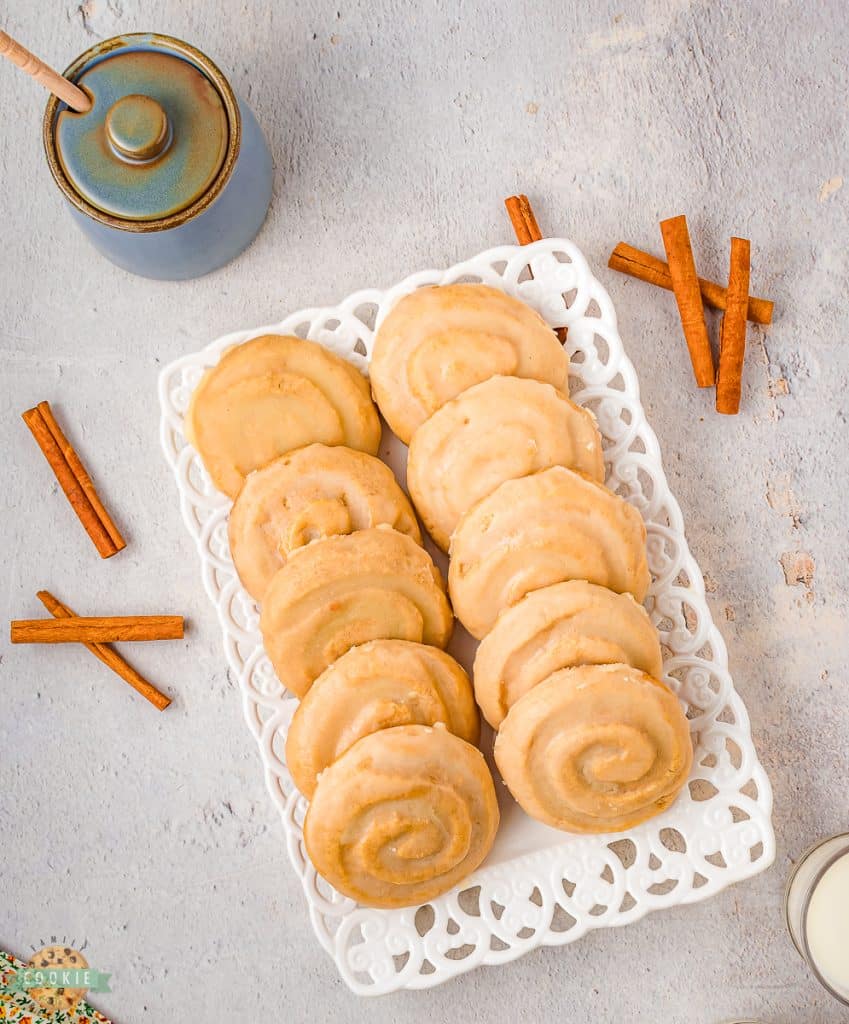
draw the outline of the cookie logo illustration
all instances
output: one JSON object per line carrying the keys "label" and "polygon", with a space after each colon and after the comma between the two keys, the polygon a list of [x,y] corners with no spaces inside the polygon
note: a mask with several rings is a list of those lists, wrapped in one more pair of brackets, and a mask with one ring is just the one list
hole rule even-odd
{"label": "cookie logo illustration", "polygon": [[[77,971],[85,971],[89,966],[83,954],[69,946],[54,945],[45,947],[34,954],[28,966],[45,974],[47,980],[64,980],[78,977]],[[88,988],[70,988],[60,985],[56,987],[34,987],[28,989],[29,996],[48,1012],[56,1013],[61,1011],[70,1012],[85,995]],[[56,971],[55,975],[48,973]]]}
{"label": "cookie logo illustration", "polygon": [[110,992],[109,984],[110,975],[90,968],[88,961],[81,951],[65,938],[59,943],[56,936],[50,936],[51,945],[44,945],[34,953],[26,966],[18,960],[8,984],[8,991],[25,995],[50,1015],[63,1015],[58,1019],[67,1020],[65,1015],[72,1014],[88,992]]}

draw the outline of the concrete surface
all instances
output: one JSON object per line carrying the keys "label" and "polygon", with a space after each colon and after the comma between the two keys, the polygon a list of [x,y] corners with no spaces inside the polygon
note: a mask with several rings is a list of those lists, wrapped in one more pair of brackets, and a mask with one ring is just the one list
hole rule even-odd
{"label": "concrete surface", "polygon": [[[847,375],[847,27],[843,3],[649,1],[581,4],[506,0],[405,4],[384,0],[295,3],[161,0],[8,1],[2,26],[60,67],[101,36],[150,28],[187,38],[214,56],[259,115],[277,162],[271,218],[254,246],[237,263],[197,283],[161,284],[133,278],[97,258],[71,224],[43,161],[40,134],[44,95],[7,65],[0,68],[3,127],[0,163],[3,508],[2,619],[42,614],[34,591],[47,586],[78,610],[182,612],[191,620],[187,641],[133,651],[136,665],[175,696],[172,708],[159,716],[80,650],[2,647],[0,947],[22,954],[52,935],[87,939],[91,964],[113,973],[112,993],[96,1003],[117,1020],[446,1021],[654,1021],[711,1024],[739,1015],[785,1024],[819,1024],[846,1018],[811,979],[784,932],[781,891],[792,862],[815,838],[849,827],[847,793]],[[530,193],[543,226],[580,244],[611,291],[685,519],[775,793],[778,854],[774,869],[703,904],[651,916],[628,929],[600,931],[565,949],[539,951],[499,970],[480,969],[440,989],[363,1002],[350,995],[314,939],[220,647],[219,633],[157,441],[156,375],[160,365],[226,331],[255,324],[511,240],[501,198],[517,189]],[[726,273],[729,235],[741,233],[753,241],[752,289],[777,301],[774,327],[750,331],[742,416],[719,418],[709,393],[695,391],[671,296],[604,270],[608,251],[620,238],[659,253],[658,219],[684,211],[689,216],[701,271],[718,280]],[[102,563],[69,512],[18,414],[44,396],[53,400],[131,541],[125,553]]]}

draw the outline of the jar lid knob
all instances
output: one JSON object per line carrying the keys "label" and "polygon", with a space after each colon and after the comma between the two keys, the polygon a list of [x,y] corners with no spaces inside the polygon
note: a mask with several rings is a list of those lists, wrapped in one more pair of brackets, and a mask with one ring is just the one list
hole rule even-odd
{"label": "jar lid knob", "polygon": [[106,116],[105,126],[108,139],[117,154],[128,161],[139,162],[155,159],[166,149],[170,141],[170,127],[165,110],[154,98],[139,94],[131,94],[118,99],[110,108]]}

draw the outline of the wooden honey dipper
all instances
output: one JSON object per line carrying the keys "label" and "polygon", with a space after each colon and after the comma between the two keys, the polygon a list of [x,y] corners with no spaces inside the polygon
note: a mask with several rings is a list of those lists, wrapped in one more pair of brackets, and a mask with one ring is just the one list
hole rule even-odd
{"label": "wooden honey dipper", "polygon": [[46,64],[6,33],[0,29],[0,56],[5,57],[77,112],[84,113],[91,109],[92,101],[86,93]]}

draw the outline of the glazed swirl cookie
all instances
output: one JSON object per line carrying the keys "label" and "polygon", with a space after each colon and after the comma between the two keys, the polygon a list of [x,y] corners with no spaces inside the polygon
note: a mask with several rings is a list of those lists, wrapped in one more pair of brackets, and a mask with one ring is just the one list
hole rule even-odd
{"label": "glazed swirl cookie", "polygon": [[377,453],[381,430],[378,415],[370,397],[368,381],[349,363],[316,343],[289,336],[265,335],[228,349],[217,365],[207,370],[193,394],[185,420],[186,437],[198,452],[215,486],[230,497],[235,497],[248,473],[262,467],[280,455],[314,442],[346,446],[373,454]]}
{"label": "glazed swirl cookie", "polygon": [[450,537],[462,514],[502,483],[555,465],[569,466],[603,483],[604,469],[601,437],[592,413],[572,403],[564,394],[545,382],[506,376],[495,376],[472,387],[444,405],[417,429],[411,440],[407,468],[407,485],[414,503],[430,535],[441,549],[448,551]]}
{"label": "glazed swirl cookie", "polygon": [[480,750],[441,727],[410,725],[382,730],[362,738],[321,775],[306,816],[303,833],[307,852],[317,871],[340,892],[370,907],[392,908],[419,905],[451,889],[479,866],[492,846],[500,818],[493,781]]}
{"label": "glazed swirl cookie", "polygon": [[458,284],[418,289],[400,300],[383,321],[376,334],[370,372],[374,397],[393,432],[407,444],[416,429],[445,403],[468,388],[497,374],[542,380],[565,392],[568,384],[569,360],[556,336],[541,317],[527,305],[494,288],[479,284]]}
{"label": "glazed swirl cookie", "polygon": [[552,827],[571,832],[600,833],[624,831],[668,808],[687,780],[693,756],[688,723],[677,698],[663,683],[627,665],[584,666],[558,671],[532,689],[512,706],[495,740],[495,760],[513,796],[529,815]]}
{"label": "glazed swirl cookie", "polygon": [[350,650],[326,669],[303,698],[291,722],[286,743],[286,764],[299,790],[308,797],[312,797],[318,776],[360,738],[382,729],[409,724],[432,725],[441,723],[452,733],[474,745],[479,738],[479,716],[468,676],[457,662],[442,650],[414,642],[386,639],[369,642]]}
{"label": "glazed swirl cookie", "polygon": [[272,579],[263,598],[260,625],[266,652],[283,686],[301,698],[320,674],[349,649],[371,640],[383,638],[405,639],[444,648],[452,633],[453,619],[441,576],[427,552],[408,536],[384,526],[326,539],[298,549]]}
{"label": "glazed swirl cookie", "polygon": [[229,537],[231,554],[242,585],[260,602],[272,576],[286,561],[291,552],[315,540],[386,524],[420,542],[421,536],[411,505],[388,466],[373,456],[345,447],[314,444],[286,454],[248,475],[233,505],[229,518]]}
{"label": "glazed swirl cookie", "polygon": [[461,519],[452,537],[448,587],[456,615],[471,634],[479,639],[492,629],[499,613],[518,602],[526,593],[564,580],[583,579],[621,593],[628,592],[642,602],[650,582],[646,556],[646,530],[638,510],[594,480],[559,465],[529,476],[504,482],[494,492],[476,504]]}
{"label": "glazed swirl cookie", "polygon": [[576,580],[556,584],[531,592],[501,614],[494,627],[481,642],[475,658],[473,674],[476,699],[485,718],[493,728],[498,729],[510,708],[532,688],[559,669],[591,664],[624,663],[655,677],[662,674],[662,657],[658,635],[645,610],[630,594],[617,594],[607,588]]}

